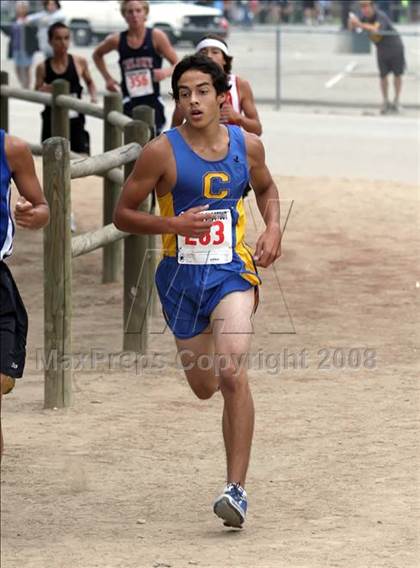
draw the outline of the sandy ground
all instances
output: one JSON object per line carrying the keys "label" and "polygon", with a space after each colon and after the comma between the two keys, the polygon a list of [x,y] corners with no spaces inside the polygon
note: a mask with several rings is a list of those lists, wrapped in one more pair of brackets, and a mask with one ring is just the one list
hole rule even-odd
{"label": "sandy ground", "polygon": [[[260,307],[256,318],[250,379],[256,404],[256,432],[247,488],[250,502],[246,528],[241,532],[224,529],[211,511],[211,502],[223,486],[225,467],[220,424],[222,403],[219,395],[208,401],[196,401],[175,364],[173,342],[158,316],[152,321],[148,359],[135,370],[117,363],[112,371],[102,364],[91,370],[88,358],[74,373],[75,404],[68,410],[43,410],[43,375],[35,355],[42,346],[42,236],[19,232],[11,265],[30,314],[29,358],[25,377],[3,403],[6,444],[2,477],[2,567],[7,568],[137,568],[141,567],[276,568],[356,567],[405,568],[419,566],[418,528],[418,399],[418,287],[415,273],[419,247],[416,223],[417,188],[394,183],[322,179],[280,178],[284,216],[294,200],[284,240],[284,255],[275,268],[264,271]],[[92,348],[116,354],[122,346],[121,284],[101,285],[101,252],[74,261],[74,352],[89,353]],[[73,184],[73,203],[80,232],[98,227],[101,219],[101,181],[90,179]],[[249,203],[249,240],[253,243],[260,222],[252,199]]]}

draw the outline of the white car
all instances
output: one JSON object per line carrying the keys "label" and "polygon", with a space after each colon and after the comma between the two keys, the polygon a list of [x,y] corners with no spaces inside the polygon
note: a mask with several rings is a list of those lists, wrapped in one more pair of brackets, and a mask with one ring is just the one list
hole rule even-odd
{"label": "white car", "polygon": [[[150,10],[147,21],[147,26],[159,28],[165,31],[172,42],[185,41],[197,42],[201,36],[210,33],[217,33],[223,37],[227,36],[229,26],[221,11],[215,8],[201,6],[189,3],[171,0],[167,1],[150,1]],[[111,33],[122,31],[128,27],[121,14],[119,1],[110,0],[89,0],[85,1],[63,0],[61,6],[65,16],[67,25],[72,29],[74,44],[79,45],[88,45],[96,38],[101,39]]]}

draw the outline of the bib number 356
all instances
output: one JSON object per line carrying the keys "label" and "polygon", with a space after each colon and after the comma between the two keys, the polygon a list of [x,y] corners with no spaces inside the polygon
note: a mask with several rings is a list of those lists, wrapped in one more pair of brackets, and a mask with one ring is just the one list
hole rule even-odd
{"label": "bib number 356", "polygon": [[132,98],[150,95],[153,94],[153,87],[151,71],[150,69],[142,69],[138,70],[128,71],[125,74],[126,83],[127,87],[129,93]]}

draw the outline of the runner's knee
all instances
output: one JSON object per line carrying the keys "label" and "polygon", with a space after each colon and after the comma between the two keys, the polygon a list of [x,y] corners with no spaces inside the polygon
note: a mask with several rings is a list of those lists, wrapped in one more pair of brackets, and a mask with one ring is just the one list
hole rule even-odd
{"label": "runner's knee", "polygon": [[199,399],[204,400],[210,399],[219,389],[219,385],[209,386],[200,385],[199,387],[195,387],[191,386],[192,389],[194,393]]}
{"label": "runner's knee", "polygon": [[220,370],[220,388],[222,392],[228,392],[232,393],[236,392],[240,389],[247,383],[246,377],[241,369],[237,365],[231,364]]}
{"label": "runner's knee", "polygon": [[1,394],[5,395],[11,392],[13,389],[15,385],[15,379],[6,375],[2,374],[0,376],[0,384]]}

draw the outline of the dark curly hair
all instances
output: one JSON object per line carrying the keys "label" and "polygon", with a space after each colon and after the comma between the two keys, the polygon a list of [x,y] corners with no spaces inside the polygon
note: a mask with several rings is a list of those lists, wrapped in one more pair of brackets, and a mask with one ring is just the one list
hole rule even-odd
{"label": "dark curly hair", "polygon": [[[224,69],[225,73],[229,75],[231,73],[232,67],[232,63],[233,57],[225,54],[223,51],[222,53],[224,60]],[[229,47],[228,46],[225,40],[220,36],[216,34],[208,34],[206,35],[201,37],[199,41],[197,42],[196,46],[202,41],[206,39],[214,39],[222,43],[227,47]]]}
{"label": "dark curly hair", "polygon": [[218,95],[229,91],[230,87],[226,73],[213,61],[208,57],[202,54],[187,55],[176,65],[171,78],[171,84],[173,97],[177,102],[179,99],[179,92],[178,83],[181,76],[186,72],[192,69],[198,70],[211,76],[213,85]]}

